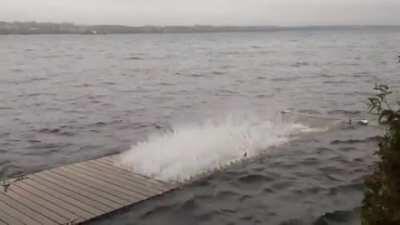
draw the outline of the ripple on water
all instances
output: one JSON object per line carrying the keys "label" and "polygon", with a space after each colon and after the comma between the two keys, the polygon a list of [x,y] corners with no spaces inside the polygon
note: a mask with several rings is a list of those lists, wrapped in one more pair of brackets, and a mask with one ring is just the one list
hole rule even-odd
{"label": "ripple on water", "polygon": [[[11,163],[11,161],[7,159],[1,159],[0,161],[0,165],[1,167],[5,167],[5,165]],[[4,151],[0,149],[0,154],[3,153],[4,153]]]}
{"label": "ripple on water", "polygon": [[330,143],[333,145],[348,144],[366,143],[377,143],[383,138],[380,136],[373,136],[375,137],[370,137],[363,139],[354,139],[338,140],[334,140]]}
{"label": "ripple on water", "polygon": [[217,192],[215,197],[218,199],[223,200],[221,201],[232,199],[238,199],[241,195],[241,194],[236,192],[232,190],[222,190]]}
{"label": "ripple on water", "polygon": [[125,58],[126,60],[131,61],[139,61],[144,60],[144,58],[136,56],[132,56]]}
{"label": "ripple on water", "polygon": [[306,225],[301,221],[303,220],[297,219],[291,219],[284,221],[278,224],[281,225]]}
{"label": "ripple on water", "polygon": [[273,82],[290,82],[295,81],[300,79],[300,77],[290,77],[284,76],[286,77],[271,78],[270,80]]}
{"label": "ripple on water", "polygon": [[[60,127],[61,128],[44,128],[37,130],[35,130],[35,132],[44,134],[55,135],[71,137],[75,135],[75,133],[71,131],[68,131]],[[40,140],[39,141],[40,143]]]}
{"label": "ripple on water", "polygon": [[219,75],[224,75],[225,73],[226,72],[218,71],[213,71],[212,74],[214,75],[221,76]]}
{"label": "ripple on water", "polygon": [[328,213],[326,213],[316,220],[313,224],[314,225],[356,225],[360,224],[359,213],[360,215],[360,210],[361,209],[357,208],[356,209],[347,211],[336,211]]}
{"label": "ripple on water", "polygon": [[238,181],[245,184],[249,185],[253,185],[258,186],[263,184],[264,183],[270,182],[274,180],[274,179],[263,175],[257,174],[250,174],[248,175],[242,176],[238,178]]}

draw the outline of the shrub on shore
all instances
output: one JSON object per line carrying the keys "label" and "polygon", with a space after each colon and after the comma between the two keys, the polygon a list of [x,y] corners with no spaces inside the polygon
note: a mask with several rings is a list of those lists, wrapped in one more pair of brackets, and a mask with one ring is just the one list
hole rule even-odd
{"label": "shrub on shore", "polygon": [[374,174],[366,178],[366,191],[361,214],[362,225],[400,225],[400,106],[400,102],[397,102],[394,109],[388,101],[388,96],[392,93],[387,85],[376,85],[375,89],[378,93],[369,99],[369,111],[378,114],[379,123],[386,126],[386,130],[385,135],[379,144],[379,150],[376,152],[379,157],[379,161],[376,166]]}

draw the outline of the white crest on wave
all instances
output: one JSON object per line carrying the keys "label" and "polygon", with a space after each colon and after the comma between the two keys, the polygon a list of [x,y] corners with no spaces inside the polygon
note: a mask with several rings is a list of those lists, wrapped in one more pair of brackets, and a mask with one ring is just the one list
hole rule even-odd
{"label": "white crest on wave", "polygon": [[263,119],[257,116],[242,115],[240,116],[229,116],[221,120],[211,120],[201,123],[185,125],[185,126],[174,127],[171,131],[150,136],[146,141],[135,144],[130,150],[121,155],[118,164],[137,173],[165,181],[174,182],[181,182],[211,171],[221,168],[246,157],[252,157],[267,151],[269,147],[280,145],[290,140],[295,135],[299,133],[311,131],[307,126],[297,123],[284,122],[280,120],[276,121]]}

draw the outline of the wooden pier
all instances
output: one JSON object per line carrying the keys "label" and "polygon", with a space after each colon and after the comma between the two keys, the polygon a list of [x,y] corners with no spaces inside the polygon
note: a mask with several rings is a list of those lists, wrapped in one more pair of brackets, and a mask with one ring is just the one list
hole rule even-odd
{"label": "wooden pier", "polygon": [[[117,210],[154,197],[175,189],[176,185],[160,181],[137,174],[120,167],[114,163],[115,155],[102,158],[78,163],[52,169],[7,181],[0,186],[0,225],[71,225],[80,224],[109,214]],[[331,129],[340,125],[342,121],[338,119],[284,112],[281,120],[288,120],[307,124],[311,127],[315,127]]]}
{"label": "wooden pier", "polygon": [[0,192],[0,225],[67,225],[80,224],[142,201],[159,195],[174,189],[174,185],[142,176],[114,165],[112,157],[105,157],[99,159],[87,161],[48,170],[34,174],[8,181],[2,185]]}

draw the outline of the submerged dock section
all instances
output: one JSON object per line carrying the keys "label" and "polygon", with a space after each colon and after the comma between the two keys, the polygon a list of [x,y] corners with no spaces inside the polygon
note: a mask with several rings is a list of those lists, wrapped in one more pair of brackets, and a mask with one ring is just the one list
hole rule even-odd
{"label": "submerged dock section", "polygon": [[113,164],[113,157],[105,157],[99,159],[87,161],[48,170],[7,181],[3,183],[0,192],[0,225],[66,225],[79,224],[110,213],[120,209],[159,195],[174,189],[174,185],[142,176],[121,168]]}

